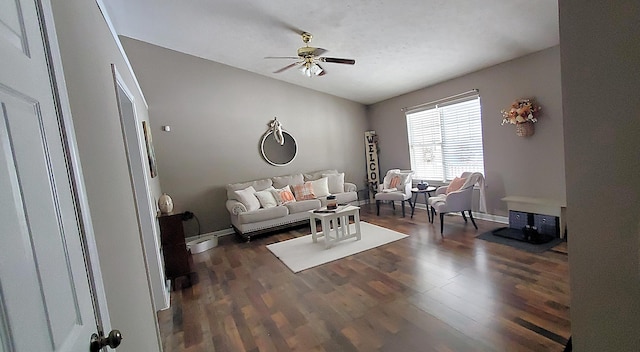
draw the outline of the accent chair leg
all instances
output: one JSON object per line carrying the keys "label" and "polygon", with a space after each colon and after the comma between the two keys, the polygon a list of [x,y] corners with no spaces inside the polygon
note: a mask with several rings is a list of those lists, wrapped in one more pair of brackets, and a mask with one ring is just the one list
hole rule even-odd
{"label": "accent chair leg", "polygon": [[392,207],[394,211],[394,215],[395,213],[396,208],[395,205],[395,201],[391,201]]}
{"label": "accent chair leg", "polygon": [[377,212],[377,216],[379,216],[380,205],[380,201],[378,200],[376,200],[376,206]]}
{"label": "accent chair leg", "polygon": [[463,210],[461,213],[463,218],[466,223],[467,221],[467,219],[465,214]]}
{"label": "accent chair leg", "polygon": [[440,219],[440,224],[441,236],[443,239],[443,232],[444,218],[444,214],[442,211],[439,215]]}
{"label": "accent chair leg", "polygon": [[402,207],[402,217],[405,217],[405,201],[403,201],[405,200],[401,201]]}
{"label": "accent chair leg", "polygon": [[468,210],[469,217],[471,220],[476,230],[478,229],[478,228],[476,224],[472,215],[472,214],[471,210]]}

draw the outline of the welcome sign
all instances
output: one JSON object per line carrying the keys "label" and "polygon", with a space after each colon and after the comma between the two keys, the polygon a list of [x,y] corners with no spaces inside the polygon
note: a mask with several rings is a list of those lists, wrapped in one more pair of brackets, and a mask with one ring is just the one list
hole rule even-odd
{"label": "welcome sign", "polygon": [[373,190],[374,191],[369,193],[371,198],[373,197],[374,193],[378,188],[379,180],[378,155],[377,150],[377,136],[375,131],[366,131],[365,134],[366,164],[367,166],[367,178],[369,186],[369,191]]}

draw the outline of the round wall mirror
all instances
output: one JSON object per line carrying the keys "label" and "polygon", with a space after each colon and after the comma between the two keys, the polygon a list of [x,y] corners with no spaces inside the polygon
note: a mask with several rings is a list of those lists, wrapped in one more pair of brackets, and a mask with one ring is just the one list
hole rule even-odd
{"label": "round wall mirror", "polygon": [[272,131],[268,131],[263,137],[260,146],[263,157],[269,163],[276,166],[283,166],[288,164],[293,161],[297,153],[297,144],[295,139],[292,135],[285,131],[282,131],[284,139],[284,145],[280,145],[275,138]]}

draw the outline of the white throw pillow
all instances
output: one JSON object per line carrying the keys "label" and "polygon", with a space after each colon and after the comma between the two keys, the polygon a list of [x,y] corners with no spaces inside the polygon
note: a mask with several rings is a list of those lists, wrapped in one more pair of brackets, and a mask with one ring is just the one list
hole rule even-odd
{"label": "white throw pillow", "polygon": [[255,196],[258,200],[262,208],[269,208],[277,206],[277,202],[272,192],[270,191],[275,190],[273,187],[268,187],[267,189],[260,191],[255,192],[254,194]]}
{"label": "white throw pillow", "polygon": [[256,191],[252,185],[242,190],[238,190],[234,192],[237,198],[247,209],[247,211],[252,211],[256,210],[260,208],[260,203],[258,199],[254,194]]}
{"label": "white throw pillow", "polygon": [[329,191],[328,181],[328,177],[322,177],[322,178],[312,181],[308,181],[311,183],[313,191],[316,197],[323,197],[331,194]]}
{"label": "white throw pillow", "polygon": [[340,173],[336,174],[324,174],[321,176],[326,177],[327,177],[328,181],[328,185],[329,191],[331,194],[343,193],[344,191],[344,173]]}

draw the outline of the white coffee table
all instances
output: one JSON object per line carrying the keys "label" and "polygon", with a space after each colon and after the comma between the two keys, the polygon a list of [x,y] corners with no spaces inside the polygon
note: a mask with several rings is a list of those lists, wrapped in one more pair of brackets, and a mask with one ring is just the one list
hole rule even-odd
{"label": "white coffee table", "polygon": [[[324,237],[325,247],[328,248],[337,242],[352,238],[361,239],[359,212],[360,207],[349,205],[339,207],[335,211],[327,212],[318,212],[310,211],[310,224],[313,243],[317,243],[318,237]],[[354,219],[354,224],[355,232],[349,225],[349,219],[351,215]],[[316,220],[320,220],[322,231],[318,232],[316,228]],[[325,207],[319,210],[326,210]]]}

